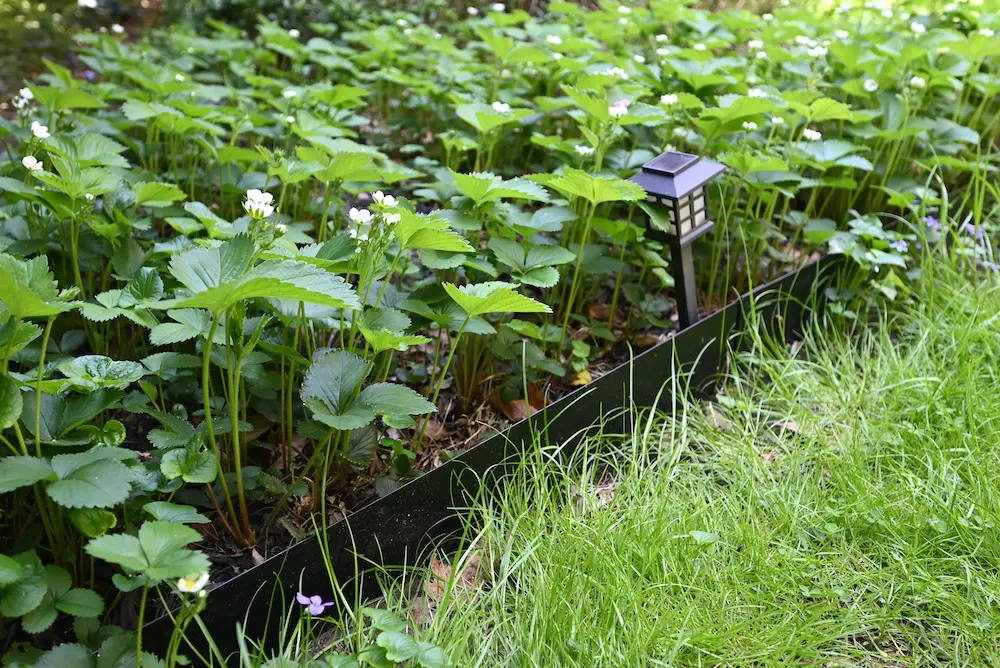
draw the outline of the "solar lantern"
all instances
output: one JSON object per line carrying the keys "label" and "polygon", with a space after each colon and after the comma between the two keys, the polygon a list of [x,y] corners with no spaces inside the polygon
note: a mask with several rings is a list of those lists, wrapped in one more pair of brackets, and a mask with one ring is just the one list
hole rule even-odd
{"label": "solar lantern", "polygon": [[727,170],[725,166],[688,153],[668,151],[649,161],[630,180],[643,187],[647,194],[644,210],[648,213],[647,236],[669,246],[674,269],[677,308],[681,329],[686,328],[699,319],[692,249],[693,242],[711,230],[714,224],[709,218],[708,199],[708,183]]}

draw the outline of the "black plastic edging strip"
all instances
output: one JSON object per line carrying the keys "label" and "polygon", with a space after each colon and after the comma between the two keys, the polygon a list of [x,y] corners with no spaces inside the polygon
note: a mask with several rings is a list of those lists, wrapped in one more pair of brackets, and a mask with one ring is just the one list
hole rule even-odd
{"label": "black plastic edging strip", "polygon": [[[733,334],[743,329],[751,303],[768,335],[789,337],[800,331],[811,306],[807,303],[817,281],[843,263],[841,256],[828,256],[760,287],[658,345],[647,350],[593,382],[556,401],[542,411],[489,438],[454,459],[366,505],[326,529],[326,545],[337,581],[350,602],[379,595],[379,585],[374,577],[357,578],[357,573],[378,564],[390,567],[413,564],[417,555],[435,539],[453,533],[462,525],[455,509],[466,507],[487,473],[492,484],[504,480],[497,470],[515,464],[522,448],[540,430],[544,442],[562,445],[580,436],[605,415],[613,416],[603,427],[623,434],[630,411],[620,409],[625,406],[669,408],[674,397],[665,387],[678,372],[688,373],[685,385],[700,390],[711,390],[726,359]],[[275,641],[280,619],[286,615],[300,581],[305,592],[336,601],[320,543],[315,534],[213,589],[201,618],[219,649],[227,655],[237,650],[236,623],[243,624],[247,638],[261,639],[265,648]],[[165,647],[174,627],[168,615],[148,623],[143,636],[150,652]],[[187,635],[200,635],[192,624]],[[278,603],[268,612],[272,598]]]}

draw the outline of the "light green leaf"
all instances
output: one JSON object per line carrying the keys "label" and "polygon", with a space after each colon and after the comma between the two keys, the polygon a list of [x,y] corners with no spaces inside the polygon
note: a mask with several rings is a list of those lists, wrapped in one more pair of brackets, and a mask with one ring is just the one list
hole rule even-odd
{"label": "light green leaf", "polygon": [[17,421],[20,416],[23,409],[23,399],[18,385],[13,379],[5,375],[0,377],[0,431],[12,427]]}
{"label": "light green leaf", "polygon": [[142,524],[136,537],[124,534],[106,535],[90,541],[85,550],[93,556],[144,574],[154,582],[205,572],[209,569],[209,560],[201,553],[188,549],[187,544],[199,541],[201,537],[198,532],[182,524],[153,520]]}
{"label": "light green leaf", "polygon": [[54,604],[57,610],[76,617],[92,618],[100,615],[103,611],[105,601],[95,592],[89,589],[77,588],[68,591],[57,598]]}
{"label": "light green leaf", "polygon": [[72,306],[58,301],[58,287],[48,267],[48,260],[44,254],[26,261],[19,260],[10,255],[0,254],[0,298],[13,318],[20,320],[26,318],[45,317],[68,311]]}
{"label": "light green leaf", "polygon": [[370,364],[359,356],[340,350],[325,352],[316,358],[306,374],[302,385],[301,394],[303,401],[316,400],[322,402],[333,415],[339,414],[347,402],[370,372]]}
{"label": "light green leaf", "polygon": [[131,186],[136,196],[136,204],[142,206],[146,206],[154,208],[161,208],[169,206],[174,202],[186,199],[185,193],[176,185],[167,183],[140,182]]}
{"label": "light green leaf", "polygon": [[33,668],[94,668],[95,660],[91,651],[85,646],[76,643],[58,645],[41,656],[35,664]]}
{"label": "light green leaf", "polygon": [[516,285],[500,282],[488,282],[464,286],[460,288],[450,283],[445,283],[443,287],[457,304],[470,316],[478,316],[490,313],[550,313],[551,309],[545,305],[517,292]]}
{"label": "light green leaf", "polygon": [[628,180],[613,178],[595,177],[581,170],[566,167],[561,174],[533,175],[529,178],[543,183],[567,196],[583,198],[593,205],[611,201],[636,201],[644,198],[645,192],[640,186]]}
{"label": "light green leaf", "polygon": [[378,414],[389,415],[411,415],[431,413],[435,411],[434,405],[420,394],[412,389],[402,385],[390,383],[377,383],[364,388],[358,398],[358,402],[362,403]]}
{"label": "light green leaf", "polygon": [[[46,490],[49,496],[61,506],[69,508],[108,508],[123,502],[131,490],[130,477],[127,466],[112,458],[94,460],[91,453],[54,456],[50,465],[59,478],[47,485]],[[112,450],[112,448],[103,448],[100,450]]]}
{"label": "light green leaf", "polygon": [[97,538],[116,526],[118,520],[113,512],[98,508],[74,508],[68,513],[70,521],[80,533],[89,538]]}
{"label": "light green leaf", "polygon": [[94,390],[104,388],[123,389],[132,383],[137,381],[145,375],[146,370],[140,363],[131,361],[117,361],[101,355],[84,355],[63,363],[59,365],[59,371],[65,375],[73,386],[87,390]]}
{"label": "light green leaf", "polygon": [[56,475],[46,460],[28,456],[10,456],[0,459],[0,493],[4,493],[35,484],[40,481],[55,479]]}
{"label": "light green leaf", "polygon": [[160,469],[164,476],[169,480],[181,477],[185,482],[196,484],[213,482],[218,474],[218,465],[216,456],[211,452],[202,452],[188,448],[179,448],[168,452],[161,459]]}
{"label": "light green leaf", "polygon": [[208,523],[209,519],[203,515],[197,512],[195,508],[191,506],[158,501],[148,503],[143,506],[143,510],[152,515],[155,519],[160,520],[176,522],[184,524],[189,524]]}
{"label": "light green leaf", "polygon": [[393,662],[405,662],[410,660],[418,653],[419,649],[415,640],[409,635],[405,633],[397,631],[383,631],[376,637],[376,644],[386,650],[386,659]]}

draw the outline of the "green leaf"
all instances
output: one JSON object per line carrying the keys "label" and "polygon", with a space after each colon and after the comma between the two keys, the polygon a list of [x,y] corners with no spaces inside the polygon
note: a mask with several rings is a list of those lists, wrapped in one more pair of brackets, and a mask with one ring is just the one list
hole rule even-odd
{"label": "green leaf", "polygon": [[24,487],[32,485],[43,480],[55,479],[56,475],[46,460],[28,456],[11,456],[0,459],[0,493],[6,493]]}
{"label": "green leaf", "polygon": [[0,586],[8,585],[18,580],[22,574],[22,568],[20,564],[12,558],[6,555],[0,555]]}
{"label": "green leaf", "polygon": [[76,643],[58,645],[41,656],[35,664],[33,668],[94,668],[95,660],[91,651],[85,646]]}
{"label": "green leaf", "polygon": [[58,455],[51,460],[52,468],[59,478],[46,487],[48,495],[61,506],[69,508],[108,508],[123,502],[131,491],[131,478],[127,467],[118,460],[110,458],[94,459],[95,455],[114,448],[101,448],[95,451],[78,454]]}
{"label": "green leaf", "polygon": [[0,615],[10,618],[21,617],[38,607],[42,602],[48,590],[48,585],[45,575],[45,570],[36,554],[32,552],[24,552],[14,556],[13,560],[19,564],[22,570],[21,575],[17,580],[4,588],[0,594]]}
{"label": "green leaf", "polygon": [[358,402],[367,406],[377,414],[390,415],[411,415],[431,413],[435,411],[434,405],[420,394],[412,389],[403,385],[388,383],[377,383],[364,388],[358,398]]}
{"label": "green leaf", "polygon": [[370,364],[358,356],[341,350],[327,351],[316,358],[307,372],[302,385],[301,394],[303,401],[318,400],[334,415],[339,414],[348,400],[356,391],[371,370]]}
{"label": "green leaf", "polygon": [[199,541],[201,537],[198,532],[182,524],[153,520],[142,523],[137,537],[124,534],[107,535],[91,540],[85,548],[90,555],[144,574],[154,582],[208,571],[210,561],[201,553],[188,549],[187,544]]}
{"label": "green leaf", "polygon": [[70,522],[75,526],[80,533],[89,538],[97,538],[116,526],[118,520],[113,512],[98,508],[74,508],[68,513]]}
{"label": "green leaf", "polygon": [[567,196],[583,198],[593,205],[611,201],[636,201],[644,198],[645,192],[641,187],[630,181],[618,178],[595,177],[581,170],[567,167],[561,174],[533,175],[529,178],[543,183]]}
{"label": "green leaf", "polygon": [[186,199],[185,193],[177,186],[173,184],[163,183],[140,182],[131,186],[136,197],[136,204],[142,206],[146,206],[154,208],[161,208],[169,206],[174,202]]}
{"label": "green leaf", "polygon": [[27,261],[19,260],[10,255],[0,254],[0,299],[15,320],[54,315],[69,310],[72,306],[58,301],[58,287],[48,267],[48,260],[44,254]]}
{"label": "green leaf", "polygon": [[532,182],[524,179],[512,179],[506,182],[500,177],[488,172],[465,174],[450,171],[458,189],[478,206],[486,202],[503,198],[510,199],[524,199],[538,201],[548,201],[549,195],[545,190]]}
{"label": "green leaf", "polygon": [[474,248],[459,234],[450,228],[447,220],[436,214],[422,215],[402,209],[400,213],[401,219],[393,228],[393,232],[403,249],[433,250],[448,252],[473,252]]}
{"label": "green leaf", "polygon": [[517,292],[516,285],[500,282],[488,282],[464,286],[460,288],[450,283],[445,283],[443,287],[456,303],[470,316],[478,316],[490,313],[550,313],[551,309],[547,306]]}
{"label": "green leaf", "polygon": [[65,375],[73,386],[87,390],[94,390],[103,388],[124,389],[130,384],[139,380],[145,375],[146,370],[140,363],[131,361],[117,361],[101,355],[84,355],[63,363],[59,365],[59,371]]}
{"label": "green leaf", "polygon": [[179,448],[166,453],[161,460],[160,470],[167,479],[171,480],[179,477],[189,483],[211,483],[216,479],[218,472],[218,465],[216,456],[211,452],[202,452],[188,448]]}
{"label": "green leaf", "polygon": [[416,641],[409,635],[405,633],[397,631],[383,631],[376,637],[376,644],[386,650],[386,658],[391,661],[396,662],[405,662],[415,657],[419,650]]}
{"label": "green leaf", "polygon": [[73,161],[81,168],[100,166],[128,169],[130,165],[128,161],[120,155],[126,150],[125,146],[104,135],[90,133],[75,137],[64,135],[53,136],[46,140],[46,148],[56,154]]}
{"label": "green leaf", "polygon": [[69,591],[56,599],[54,606],[60,611],[75,617],[93,618],[99,616],[103,611],[105,601],[95,592],[89,589],[77,588]]}
{"label": "green leaf", "polygon": [[0,377],[0,431],[12,427],[17,421],[20,416],[23,409],[23,399],[18,385],[13,379],[5,375]]}
{"label": "green leaf", "polygon": [[158,520],[170,521],[185,524],[191,524],[208,523],[209,519],[197,512],[195,508],[191,506],[158,501],[145,504],[143,507],[144,510]]}
{"label": "green leaf", "polygon": [[170,262],[170,273],[193,293],[193,297],[177,299],[174,303],[161,302],[168,307],[198,307],[219,313],[239,301],[256,298],[289,299],[338,308],[354,309],[360,306],[352,287],[342,278],[305,262],[290,260],[266,260],[254,267],[250,267],[254,251],[252,238],[242,234],[217,247],[193,249],[174,256]]}

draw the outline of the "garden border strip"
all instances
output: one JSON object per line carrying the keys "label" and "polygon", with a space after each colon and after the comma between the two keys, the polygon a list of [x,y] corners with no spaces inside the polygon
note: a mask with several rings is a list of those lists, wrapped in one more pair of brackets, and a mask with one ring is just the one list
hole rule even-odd
{"label": "garden border strip", "polygon": [[[626,428],[624,406],[669,408],[673,397],[665,387],[679,367],[689,372],[688,384],[702,392],[710,391],[726,359],[727,341],[746,324],[745,308],[753,303],[768,334],[788,338],[799,332],[810,311],[821,307],[822,303],[808,303],[816,281],[843,265],[843,256],[826,256],[752,291],[665,341],[639,354],[598,379],[556,401],[542,411],[490,437],[454,459],[371,502],[326,529],[326,541],[337,580],[349,601],[365,599],[379,595],[375,576],[356,581],[356,575],[374,565],[409,565],[432,540],[454,533],[461,525],[456,509],[466,507],[487,474],[491,481],[501,480],[504,469],[515,463],[522,444],[532,442],[533,429],[545,430],[548,442],[564,444],[583,435],[602,416],[611,415],[602,425],[613,432]],[[248,638],[260,638],[266,647],[277,638],[278,627],[301,582],[307,594],[319,594],[326,600],[335,600],[319,540],[313,535],[213,589],[201,619],[224,656],[238,651],[235,626],[241,622]],[[145,645],[155,651],[164,648],[174,628],[170,616],[164,614],[144,627]],[[198,646],[204,640],[190,638]],[[269,610],[273,599],[279,606]]]}

